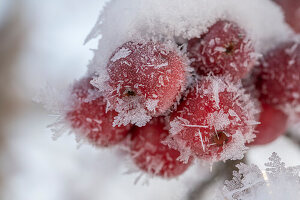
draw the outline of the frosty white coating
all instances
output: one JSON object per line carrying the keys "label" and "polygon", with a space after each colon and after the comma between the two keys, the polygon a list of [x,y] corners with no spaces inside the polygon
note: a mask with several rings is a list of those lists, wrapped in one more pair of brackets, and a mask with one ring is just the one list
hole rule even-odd
{"label": "frosty white coating", "polygon": [[153,37],[160,39],[175,41],[175,40],[190,39],[194,37],[198,37],[203,33],[207,31],[208,27],[215,23],[218,19],[226,19],[234,21],[240,26],[244,28],[254,43],[257,51],[262,52],[277,44],[279,42],[287,39],[292,32],[284,21],[283,14],[277,5],[269,0],[243,0],[243,4],[238,0],[187,0],[153,0],[149,1],[137,0],[121,1],[123,0],[111,0],[105,7],[94,27],[86,39],[86,42],[101,35],[99,42],[99,48],[95,51],[95,55],[92,62],[89,67],[91,71],[102,72],[100,68],[104,68],[112,52],[118,47],[128,41],[138,41]]}
{"label": "frosty white coating", "polygon": [[[177,112],[176,116],[170,123],[170,136],[165,142],[171,147],[176,149],[181,152],[182,156],[179,158],[185,161],[191,156],[197,155],[201,152],[201,158],[213,162],[218,160],[241,159],[248,148],[244,145],[251,141],[255,136],[253,132],[256,124],[258,124],[257,120],[257,116],[260,110],[255,104],[255,100],[250,96],[246,94],[240,83],[232,83],[225,77],[209,77],[202,77],[195,87],[193,92],[195,93],[196,97],[187,96],[187,97],[184,103]],[[214,150],[210,149],[214,144],[210,140],[210,138],[213,134],[209,129],[215,130],[215,132],[226,129],[232,126],[236,126],[230,135],[232,136],[232,141],[222,146],[223,150],[219,155],[215,154],[208,157],[204,154]],[[215,107],[213,112],[199,115],[197,114],[206,109],[206,102],[201,101],[197,103],[192,98],[206,99],[211,99],[212,103]],[[224,92],[234,95],[230,101],[234,102],[235,108],[228,109],[224,103],[220,104],[220,96],[222,99],[226,98]],[[200,136],[201,145],[191,143],[187,138],[192,137],[193,134]],[[194,151],[186,152],[187,147],[186,143],[189,143],[188,146],[192,147]],[[210,128],[201,130],[205,132],[203,137],[203,132],[199,133],[200,128]],[[238,114],[232,109],[236,109],[239,114]],[[183,118],[193,116],[188,119]],[[199,148],[203,149],[202,153]]]}
{"label": "frosty white coating", "polygon": [[[126,49],[122,49],[111,58],[113,52],[123,44],[129,41],[138,42],[153,40],[162,42],[171,49],[177,48],[176,42],[181,42],[199,36],[207,31],[210,26],[220,19],[224,19],[235,22],[241,27],[246,30],[248,36],[251,40],[257,52],[253,56],[257,57],[257,54],[262,53],[271,48],[280,42],[287,40],[292,33],[291,29],[285,24],[283,14],[277,5],[269,0],[243,0],[243,4],[238,0],[180,0],[153,0],[149,1],[137,0],[124,1],[120,0],[111,0],[105,7],[94,27],[86,39],[86,42],[93,38],[100,36],[98,47],[94,52],[94,57],[88,67],[89,73],[96,74],[91,83],[101,91],[109,91],[110,89],[106,82],[109,78],[106,68],[109,60],[114,61],[125,57],[130,54]],[[145,116],[139,115],[146,120],[149,120],[149,116]],[[121,117],[116,124],[122,124]],[[142,122],[139,120],[138,124],[144,124],[148,121]],[[164,67],[163,64],[154,68]],[[160,84],[163,85],[164,81],[160,80]],[[177,53],[184,54],[184,51]],[[249,63],[244,63],[245,67]],[[218,101],[215,102],[217,107]],[[223,51],[223,49],[218,50]]]}
{"label": "frosty white coating", "polygon": [[242,163],[237,165],[238,171],[233,171],[233,179],[229,181],[225,181],[224,187],[220,189],[216,196],[215,200],[238,200],[281,200],[285,199],[292,200],[298,200],[300,195],[300,166],[290,167],[286,167],[284,162],[282,162],[280,157],[274,152],[269,159],[269,163],[265,163],[266,169],[265,171],[261,171],[256,165],[246,165]]}

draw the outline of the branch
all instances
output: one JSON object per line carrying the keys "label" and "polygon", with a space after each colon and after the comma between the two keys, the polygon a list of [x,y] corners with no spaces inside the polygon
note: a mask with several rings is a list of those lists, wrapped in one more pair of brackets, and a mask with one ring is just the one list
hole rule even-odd
{"label": "branch", "polygon": [[286,139],[287,138],[299,147],[300,147],[300,139],[299,135],[298,137],[291,133],[292,132],[287,132],[285,135]]}
{"label": "branch", "polygon": [[217,163],[217,167],[213,170],[210,177],[209,177],[205,180],[199,183],[188,195],[187,200],[202,200],[205,192],[210,186],[216,182],[216,179],[220,179],[227,180],[232,178],[232,172],[237,169],[236,168],[235,166],[241,162],[246,163],[246,154],[245,157],[241,160],[237,160],[235,161],[229,160],[224,163]]}

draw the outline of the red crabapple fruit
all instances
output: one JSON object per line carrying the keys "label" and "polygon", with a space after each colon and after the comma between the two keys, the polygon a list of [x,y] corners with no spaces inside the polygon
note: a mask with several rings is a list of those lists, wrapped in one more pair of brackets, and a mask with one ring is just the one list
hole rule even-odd
{"label": "red crabapple fruit", "polygon": [[180,153],[176,150],[170,148],[161,142],[169,135],[168,126],[164,117],[159,117],[157,118],[153,118],[146,126],[140,127],[136,127],[132,129],[131,141],[130,148],[132,157],[136,165],[142,170],[148,173],[166,178],[171,178],[179,175],[183,173],[188,168],[191,163],[192,159],[188,162],[184,163],[178,160]]}
{"label": "red crabapple fruit", "polygon": [[[110,78],[109,83],[111,87],[111,92],[109,95],[109,100],[113,108],[120,113],[125,112],[129,114],[122,119],[126,121],[131,116],[138,116],[139,113],[143,112],[149,116],[157,116],[167,111],[174,103],[179,96],[181,91],[185,88],[186,78],[186,68],[185,59],[178,53],[176,49],[160,43],[156,43],[152,42],[142,43],[128,42],[119,47],[113,54],[110,59],[107,69]],[[133,121],[139,119],[134,119],[131,123],[141,126],[146,124]],[[137,112],[131,112],[127,109],[133,109],[138,108]],[[123,122],[121,120],[120,124],[128,124]],[[143,117],[135,117],[139,118]]]}
{"label": "red crabapple fruit", "polygon": [[234,159],[241,159],[245,150],[245,143],[252,141],[254,136],[253,131],[257,123],[256,120],[258,110],[256,109],[250,96],[244,93],[240,83],[238,85],[230,83],[223,77],[202,77],[191,90],[181,104],[178,106],[177,111],[171,114],[170,131],[171,135],[167,141],[171,147],[180,151],[183,157],[188,158],[190,154],[199,158],[211,161]]}
{"label": "red crabapple fruit", "polygon": [[274,49],[270,50],[264,57],[260,66],[260,72],[259,77],[257,83],[258,88],[261,94],[261,101],[274,107],[280,109],[288,114],[297,117],[294,119],[300,118],[300,43],[296,42],[287,42],[281,44]]}
{"label": "red crabapple fruit", "polygon": [[226,21],[219,21],[209,28],[208,32],[199,38],[194,38],[189,41],[187,50],[188,56],[192,61],[191,66],[195,68],[197,72],[201,75],[206,75],[212,73],[215,75],[230,75],[233,80],[239,80],[244,77],[251,69],[254,65],[256,60],[254,52],[254,48],[251,41],[247,37],[246,32],[242,29],[236,24],[232,22]]}
{"label": "red crabapple fruit", "polygon": [[259,121],[261,124],[257,125],[256,130],[255,128],[256,133],[256,137],[253,142],[249,144],[252,145],[262,145],[267,144],[273,141],[286,132],[288,118],[286,114],[285,114],[281,111],[272,107],[272,106],[266,104],[262,104],[262,112],[261,110]]}
{"label": "red crabapple fruit", "polygon": [[89,142],[97,146],[103,147],[110,146],[116,144],[120,142],[125,138],[129,131],[131,125],[117,127],[113,127],[112,125],[114,118],[117,114],[115,111],[110,111],[106,112],[106,103],[103,97],[97,94],[96,90],[90,83],[91,78],[84,78],[75,83],[73,88],[72,93],[75,103],[73,109],[68,112],[65,117],[75,131],[81,137],[87,138]]}
{"label": "red crabapple fruit", "polygon": [[300,1],[298,0],[274,0],[277,4],[281,6],[282,10],[284,11],[286,22],[298,33],[300,33]]}

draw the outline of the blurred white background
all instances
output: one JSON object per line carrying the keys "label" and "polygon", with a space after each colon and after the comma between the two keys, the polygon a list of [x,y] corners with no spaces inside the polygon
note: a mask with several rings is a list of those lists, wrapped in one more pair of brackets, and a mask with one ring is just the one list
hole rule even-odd
{"label": "blurred white background", "polygon": [[[33,103],[32,99],[45,84],[61,87],[68,84],[85,73],[87,64],[92,57],[91,49],[96,48],[97,44],[96,39],[83,46],[83,41],[95,22],[105,2],[101,0],[0,0],[0,81],[1,85],[0,112],[1,121],[0,126],[0,150],[1,154],[0,165],[0,199],[9,200],[97,200],[101,199],[110,200],[143,200],[152,199],[175,200],[184,199],[187,193],[200,181],[208,176],[210,167],[204,167],[197,164],[177,180],[171,180],[151,179],[148,186],[143,185],[141,180],[136,186],[134,182],[139,173],[129,175],[123,173],[128,171],[128,163],[124,157],[113,150],[96,149],[87,145],[82,146],[78,149],[74,136],[65,134],[56,141],[52,140],[52,133],[47,127],[55,118],[47,113],[40,105]],[[299,146],[283,137],[268,146],[252,148],[248,155],[248,160],[262,168],[268,157],[275,151],[281,156],[288,166],[300,164]]]}

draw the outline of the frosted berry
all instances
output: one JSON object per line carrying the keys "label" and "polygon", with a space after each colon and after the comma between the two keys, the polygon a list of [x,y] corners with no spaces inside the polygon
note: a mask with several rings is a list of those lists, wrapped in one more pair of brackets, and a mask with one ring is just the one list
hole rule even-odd
{"label": "frosted berry", "polygon": [[261,65],[260,66],[260,70],[261,70],[257,84],[259,90],[261,94],[261,101],[264,103],[274,106],[274,107],[282,110],[288,114],[295,114],[294,116],[300,115],[300,44],[296,42],[287,42],[281,44],[274,49],[271,50],[265,55]]}
{"label": "frosted berry", "polygon": [[245,149],[245,143],[249,141],[255,136],[253,134],[254,126],[258,123],[255,121],[258,110],[256,110],[249,95],[245,94],[239,85],[232,84],[223,78],[213,77],[205,77],[198,81],[196,85],[191,90],[182,103],[178,107],[177,111],[171,114],[171,136],[170,145],[179,150],[184,155],[194,155],[202,159],[216,161],[216,160],[241,159]]}
{"label": "frosted berry", "polygon": [[279,5],[280,5],[284,13],[286,22],[297,32],[300,33],[300,1],[298,0],[273,0]]}
{"label": "frosted berry", "polygon": [[139,104],[143,110],[144,109],[147,115],[153,116],[157,116],[163,113],[171,107],[182,90],[184,89],[186,80],[186,66],[183,58],[175,49],[162,45],[164,44],[151,42],[143,43],[127,42],[120,47],[115,51],[110,59],[108,66],[108,72],[110,79],[109,84],[111,87],[110,101],[113,107],[118,109],[123,104],[134,102],[134,103],[126,106],[136,108]]}
{"label": "frosted berry", "polygon": [[186,164],[176,159],[181,155],[178,151],[170,148],[161,142],[169,135],[167,124],[166,121],[162,116],[157,118],[153,118],[146,126],[142,127],[135,127],[132,132],[131,139],[131,143],[130,148],[132,157],[137,166],[144,171],[154,175],[157,175],[165,178],[169,178],[177,176],[183,173],[188,168],[191,163],[191,160]]}
{"label": "frosted berry", "polygon": [[112,125],[114,118],[117,114],[115,111],[110,111],[106,112],[106,103],[103,97],[98,95],[96,90],[90,83],[91,78],[84,78],[74,84],[73,91],[74,105],[73,109],[69,111],[66,115],[66,120],[70,123],[72,128],[79,134],[79,136],[87,138],[89,142],[97,146],[105,147],[106,146],[110,146],[118,143],[123,140],[126,136],[130,128],[130,125],[117,127],[113,127]]}
{"label": "frosted berry", "polygon": [[246,32],[242,29],[236,24],[232,22],[226,21],[219,21],[209,28],[208,32],[199,38],[194,38],[189,41],[187,50],[188,52],[188,57],[192,60],[191,66],[195,68],[200,75],[206,75],[212,73],[215,75],[224,75],[226,74],[231,76],[233,80],[238,80],[242,78],[250,71],[253,66],[255,62],[254,50],[253,46],[251,42],[247,37]]}
{"label": "frosted berry", "polygon": [[273,141],[283,134],[284,134],[287,128],[287,124],[288,118],[286,114],[285,114],[281,111],[272,107],[272,106],[266,104],[262,104],[262,110],[260,115],[259,122],[262,124],[257,125],[256,129],[255,130],[256,134],[256,138],[254,140],[250,145],[260,145],[267,144]]}

